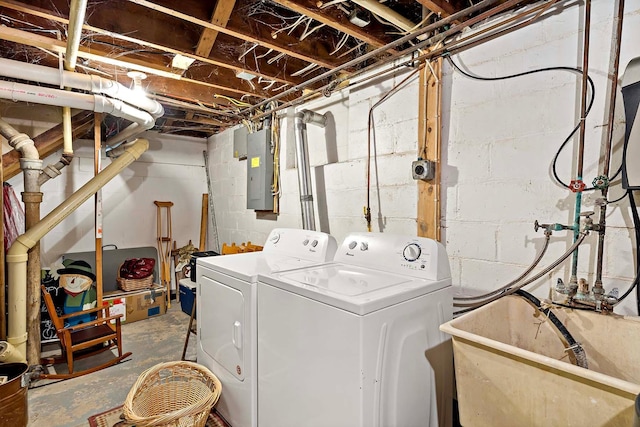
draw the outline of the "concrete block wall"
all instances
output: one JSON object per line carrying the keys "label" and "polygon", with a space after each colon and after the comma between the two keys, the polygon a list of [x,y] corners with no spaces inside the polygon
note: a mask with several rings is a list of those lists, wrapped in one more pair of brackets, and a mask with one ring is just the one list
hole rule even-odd
{"label": "concrete block wall", "polygon": [[[580,75],[559,71],[491,82],[471,80],[454,71],[445,61],[443,81],[442,236],[450,257],[454,284],[466,291],[492,290],[519,276],[543,247],[544,235],[533,231],[533,221],[572,224],[575,195],[554,182],[549,167],[557,149],[578,122],[580,103]],[[332,233],[340,241],[351,231],[366,231],[362,210],[366,200],[367,119],[370,107],[384,94],[407,75],[407,69],[395,75],[382,77],[300,107],[331,113],[333,126],[328,129],[308,128],[318,229]],[[374,231],[416,235],[417,189],[410,172],[410,162],[416,158],[417,136],[417,80],[376,109],[377,169],[373,166],[371,202]],[[246,210],[246,162],[232,158],[232,134],[231,130],[209,138],[218,230],[221,241],[261,243],[273,227],[301,227],[291,116],[291,111],[283,121],[281,215],[265,220]],[[583,5],[575,4],[532,25],[453,57],[465,70],[481,76],[496,77],[545,67],[582,65]],[[589,185],[602,168],[599,161],[606,132],[608,94],[615,1],[593,0],[590,60],[590,74],[596,84],[595,104],[587,119],[584,181]],[[633,280],[635,253],[630,209],[627,201],[612,204],[608,211],[604,274],[604,287],[608,291],[617,286],[622,294]],[[627,2],[620,62],[622,71],[630,59],[640,55],[640,5]],[[579,275],[594,283],[597,237],[593,233],[580,248]],[[560,267],[526,288],[539,297],[547,298],[559,277],[568,282],[569,270]],[[546,255],[534,274],[563,254],[571,244],[573,237],[566,232],[555,232]],[[574,177],[576,167],[574,142],[558,156],[558,174],[566,184]],[[618,90],[612,171],[619,167],[624,126],[621,95]],[[584,193],[582,211],[595,210],[596,193]],[[634,295],[630,297],[618,308],[621,313],[636,314]],[[609,193],[613,200],[623,193],[617,181]]]}
{"label": "concrete block wall", "polygon": [[[351,231],[367,231],[362,209],[366,204],[367,130],[369,109],[389,90],[408,76],[410,70],[403,69],[377,79],[353,86],[349,89],[308,103],[301,107],[327,115],[328,119],[325,129],[308,124],[307,130],[315,208],[316,229],[330,233],[340,242]],[[411,163],[417,156],[417,74],[406,86],[374,110],[376,137],[377,166],[371,161],[371,204],[373,230],[415,235],[416,219],[417,188],[411,174]],[[215,211],[220,242],[235,243],[250,241],[257,244],[263,244],[269,232],[276,227],[302,228],[297,172],[295,168],[295,136],[293,130],[293,119],[295,112],[293,108],[285,113],[281,123],[281,184],[282,192],[280,213],[277,217],[260,215],[246,209],[246,161],[233,158],[233,129],[213,136],[209,140]]]}

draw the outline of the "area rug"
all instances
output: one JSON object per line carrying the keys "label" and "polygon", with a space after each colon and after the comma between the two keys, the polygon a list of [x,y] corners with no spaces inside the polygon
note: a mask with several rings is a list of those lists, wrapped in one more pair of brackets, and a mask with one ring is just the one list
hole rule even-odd
{"label": "area rug", "polygon": [[[92,416],[88,418],[89,426],[92,427],[104,427],[125,426],[129,424],[124,423],[120,424],[124,420],[121,418],[122,412],[122,406],[120,406]],[[214,408],[209,415],[206,425],[206,427],[230,427],[217,413]]]}

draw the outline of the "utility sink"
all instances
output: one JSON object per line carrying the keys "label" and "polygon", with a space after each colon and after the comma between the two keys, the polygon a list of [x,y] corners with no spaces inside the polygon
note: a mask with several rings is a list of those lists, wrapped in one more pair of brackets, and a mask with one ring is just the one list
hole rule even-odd
{"label": "utility sink", "polygon": [[588,369],[576,366],[572,352],[566,348],[563,338],[548,318],[525,299],[519,296],[507,296],[442,325],[440,329],[452,336],[460,420],[463,427],[482,426],[633,426],[635,418],[635,400],[640,391],[640,318],[615,315],[605,315],[583,310],[557,309],[552,310],[587,354]]}

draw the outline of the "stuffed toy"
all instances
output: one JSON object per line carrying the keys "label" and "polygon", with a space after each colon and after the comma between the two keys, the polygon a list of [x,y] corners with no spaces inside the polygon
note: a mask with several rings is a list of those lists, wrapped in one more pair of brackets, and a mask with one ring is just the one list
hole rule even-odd
{"label": "stuffed toy", "polygon": [[[84,261],[65,260],[63,263],[65,267],[57,271],[60,276],[59,281],[59,286],[64,289],[66,296],[63,310],[65,314],[68,314],[89,309],[96,307],[97,301],[97,292],[93,284],[96,278],[90,265]],[[96,318],[96,314],[87,314],[67,319],[65,326],[72,326],[90,321]]]}

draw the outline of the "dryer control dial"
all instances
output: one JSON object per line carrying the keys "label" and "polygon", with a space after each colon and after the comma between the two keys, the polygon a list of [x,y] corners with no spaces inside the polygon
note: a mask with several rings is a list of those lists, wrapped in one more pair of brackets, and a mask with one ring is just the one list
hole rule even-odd
{"label": "dryer control dial", "polygon": [[421,254],[421,249],[419,245],[415,243],[413,243],[406,246],[403,251],[403,255],[406,260],[410,262],[416,261],[420,256]]}
{"label": "dryer control dial", "polygon": [[271,236],[270,241],[274,244],[278,242],[280,238],[280,235],[277,233],[275,233]]}
{"label": "dryer control dial", "polygon": [[357,242],[355,241],[351,241],[353,242],[350,242],[348,246],[350,248],[348,249],[353,249],[357,246]]}

